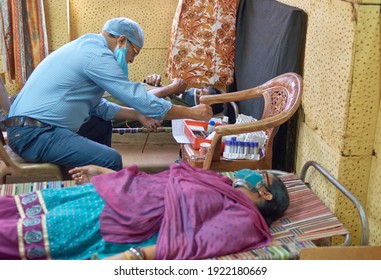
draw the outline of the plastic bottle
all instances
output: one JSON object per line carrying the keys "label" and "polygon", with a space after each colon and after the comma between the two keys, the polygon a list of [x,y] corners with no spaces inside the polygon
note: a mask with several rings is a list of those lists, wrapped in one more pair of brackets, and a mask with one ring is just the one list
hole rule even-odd
{"label": "plastic bottle", "polygon": [[239,159],[243,159],[245,154],[245,142],[241,141],[239,143],[239,153],[238,157]]}
{"label": "plastic bottle", "polygon": [[245,159],[249,159],[250,157],[250,143],[248,142],[244,142],[244,148],[245,146],[244,151],[244,157]]}
{"label": "plastic bottle", "polygon": [[211,120],[210,119],[207,129],[207,135],[209,135],[214,131],[215,127],[215,121]]}
{"label": "plastic bottle", "polygon": [[236,155],[237,146],[236,143],[237,145],[236,141],[231,141],[230,154],[230,159],[234,159]]}
{"label": "plastic bottle", "polygon": [[259,160],[260,157],[259,152],[259,144],[258,142],[254,142],[254,146],[253,155],[254,156],[253,159],[255,160]]}
{"label": "plastic bottle", "polygon": [[226,141],[225,142],[224,150],[223,155],[223,157],[228,159],[231,158],[231,142],[232,141],[228,140]]}
{"label": "plastic bottle", "polygon": [[253,159],[254,158],[253,153],[254,155],[254,142],[249,142],[249,153],[247,158],[249,159]]}

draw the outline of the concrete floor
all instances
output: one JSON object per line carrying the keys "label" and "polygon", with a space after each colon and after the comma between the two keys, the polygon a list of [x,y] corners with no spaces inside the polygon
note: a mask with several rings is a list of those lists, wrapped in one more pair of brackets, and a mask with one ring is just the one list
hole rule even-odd
{"label": "concrete floor", "polygon": [[144,133],[128,134],[120,135],[116,133],[113,134],[113,139],[112,146],[122,154],[123,164],[125,167],[136,163],[140,169],[149,173],[156,173],[168,169],[169,165],[175,162],[179,157],[180,144],[175,141],[171,133],[161,132],[163,133],[150,133],[144,152],[142,154],[142,149],[147,136],[148,135]]}

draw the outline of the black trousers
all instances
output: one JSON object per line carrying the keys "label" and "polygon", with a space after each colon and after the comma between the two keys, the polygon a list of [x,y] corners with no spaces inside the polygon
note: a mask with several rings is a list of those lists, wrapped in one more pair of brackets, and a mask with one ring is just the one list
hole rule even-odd
{"label": "black trousers", "polygon": [[81,126],[79,132],[78,130],[78,134],[91,140],[108,146],[111,147],[112,129],[112,122],[110,121],[106,121],[98,117],[93,116],[85,123]]}

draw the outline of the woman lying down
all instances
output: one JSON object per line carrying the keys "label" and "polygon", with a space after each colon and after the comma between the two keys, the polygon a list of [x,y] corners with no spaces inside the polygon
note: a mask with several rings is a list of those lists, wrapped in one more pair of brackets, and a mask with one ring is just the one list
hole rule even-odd
{"label": "woman lying down", "polygon": [[46,189],[17,196],[0,196],[0,259],[183,259],[202,259],[230,254],[261,247],[267,245],[271,240],[268,224],[279,217],[288,207],[289,199],[285,186],[274,174],[262,173],[245,169],[236,172],[233,180],[212,171],[195,168],[183,163],[170,165],[170,169],[153,175],[141,171],[134,165],[117,172],[92,165],[72,169],[70,172],[74,180],[83,185],[57,189]]}

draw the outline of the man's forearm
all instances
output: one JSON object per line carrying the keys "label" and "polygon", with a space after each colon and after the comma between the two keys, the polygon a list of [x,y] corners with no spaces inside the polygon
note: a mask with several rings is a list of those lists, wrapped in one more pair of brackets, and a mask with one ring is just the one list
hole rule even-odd
{"label": "man's forearm", "polygon": [[193,114],[191,107],[180,106],[176,105],[172,105],[171,109],[168,111],[165,117],[166,120],[182,119],[187,118],[193,119],[194,117],[192,116]]}
{"label": "man's forearm", "polygon": [[[184,106],[172,105],[172,107],[167,113],[165,117],[166,120],[178,119],[187,118],[194,118],[193,115],[195,115],[190,108]],[[126,107],[121,107],[121,108],[116,115],[115,114],[114,120],[120,121],[129,120],[136,120],[138,119],[138,115],[139,113],[135,109]]]}
{"label": "man's forearm", "polygon": [[164,119],[167,120],[180,119],[184,119],[189,118],[187,119],[201,120],[208,121],[212,116],[212,110],[210,106],[203,104],[192,107],[188,107],[176,105],[172,105],[172,107],[167,113]]}
{"label": "man's forearm", "polygon": [[115,114],[114,120],[118,121],[133,120],[138,120],[138,113],[135,109],[127,107],[121,107],[121,108],[116,115]]}
{"label": "man's forearm", "polygon": [[[188,107],[176,105],[172,105],[171,109],[167,113],[164,118],[165,120],[182,119],[189,118],[187,119],[203,120],[208,121],[212,116],[212,110],[210,106],[203,104],[192,107]],[[127,107],[122,107],[115,116],[114,120],[122,121],[129,120],[139,120],[144,116],[140,113],[134,109]]]}

